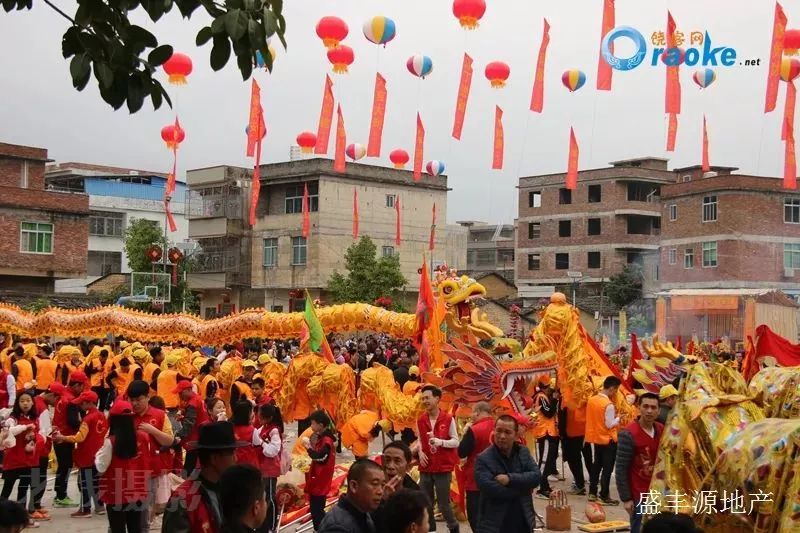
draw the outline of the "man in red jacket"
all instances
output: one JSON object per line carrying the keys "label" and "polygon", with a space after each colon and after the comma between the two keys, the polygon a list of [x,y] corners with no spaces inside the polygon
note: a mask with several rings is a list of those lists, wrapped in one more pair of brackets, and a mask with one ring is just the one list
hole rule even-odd
{"label": "man in red jacket", "polygon": [[464,486],[459,488],[466,493],[466,508],[468,520],[472,531],[477,531],[480,493],[475,480],[475,473],[474,469],[477,456],[490,446],[492,442],[491,437],[494,426],[494,421],[491,415],[491,405],[486,402],[477,402],[472,409],[472,423],[468,424],[458,448],[458,456],[463,459],[462,468],[464,475]]}
{"label": "man in red jacket", "polygon": [[188,448],[188,442],[197,440],[199,427],[208,422],[209,418],[200,396],[194,392],[190,381],[180,380],[173,392],[178,395],[181,401],[179,409],[179,420],[180,424],[175,433],[175,439],[186,451],[182,477],[187,478],[195,471],[197,460],[197,452]]}
{"label": "man in red jacket", "polygon": [[[80,412],[78,406],[71,403],[73,399],[81,394],[85,387],[89,388],[89,379],[83,371],[74,371],[69,374],[68,381],[68,387],[64,388],[48,389],[58,395],[58,400],[55,405],[53,417],[53,427],[63,436],[74,436],[80,426]],[[55,490],[54,507],[75,507],[79,505],[69,498],[67,493],[69,474],[73,465],[73,458],[74,444],[66,442],[54,443],[54,449],[57,461],[57,469],[55,481]]]}

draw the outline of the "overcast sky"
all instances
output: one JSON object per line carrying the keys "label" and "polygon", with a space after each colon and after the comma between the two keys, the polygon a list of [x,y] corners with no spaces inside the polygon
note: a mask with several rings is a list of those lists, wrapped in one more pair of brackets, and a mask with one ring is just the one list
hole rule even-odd
{"label": "overcast sky", "polygon": [[[276,40],[278,56],[273,74],[257,70],[269,132],[263,159],[271,163],[288,159],[289,147],[301,130],[316,131],[325,74],[331,71],[324,48],[314,31],[317,20],[324,15],[340,15],[351,27],[346,43],[355,49],[356,60],[348,76],[334,76],[334,93],[343,106],[349,142],[367,142],[375,69],[387,78],[388,104],[381,160],[364,160],[389,166],[388,153],[399,146],[413,153],[415,114],[420,109],[426,128],[425,158],[445,161],[452,193],[449,197],[449,222],[466,218],[511,223],[517,212],[515,188],[519,176],[566,170],[569,127],[574,125],[580,146],[580,168],[604,167],[609,161],[647,155],[671,158],[670,167],[700,164],[702,113],[708,114],[711,164],[735,166],[750,174],[776,176],[782,174],[783,154],[780,131],[784,89],[775,112],[765,116],[763,109],[774,2],[766,0],[617,0],[616,24],[634,26],[646,36],[665,28],[667,3],[681,32],[708,30],[715,45],[734,47],[739,59],[761,58],[761,67],[718,67],[716,83],[703,92],[691,81],[692,68],[680,68],[684,99],[675,154],[665,153],[664,69],[644,65],[630,72],[614,72],[612,92],[594,90],[603,0],[490,0],[479,30],[466,33],[452,15],[451,0],[286,0],[288,53]],[[60,42],[67,22],[39,1],[33,10],[0,15],[1,70],[0,141],[47,148],[52,159],[165,170],[170,158],[160,138],[160,128],[174,120],[174,112],[165,106],[155,113],[149,103],[136,115],[113,110],[100,99],[94,79],[82,93],[71,87],[68,61],[61,59]],[[183,21],[176,9],[156,24],[139,15],[137,22],[194,59],[194,71],[186,88],[170,89],[187,136],[180,152],[180,170],[220,164],[253,165],[245,156],[245,127],[248,114],[249,82],[243,82],[233,60],[222,72],[213,73],[208,64],[209,45],[199,49],[193,44],[197,30],[209,21],[200,8],[191,21]],[[528,112],[543,16],[551,23],[551,42],[547,59],[544,114]],[[450,139],[463,52],[473,56],[475,71],[462,141]],[[395,19],[398,35],[385,49],[366,41],[361,31],[363,21],[377,14]],[[491,171],[494,106],[498,104],[505,110],[505,169]],[[493,91],[482,73],[487,62],[501,59],[512,67],[507,89]],[[420,82],[406,71],[405,60],[415,52],[431,56],[435,72]],[[562,71],[575,68],[585,71],[588,81],[581,91],[570,94],[561,84]],[[800,27],[800,6],[784,3],[790,27]],[[56,0],[56,4],[72,13],[74,2]]]}

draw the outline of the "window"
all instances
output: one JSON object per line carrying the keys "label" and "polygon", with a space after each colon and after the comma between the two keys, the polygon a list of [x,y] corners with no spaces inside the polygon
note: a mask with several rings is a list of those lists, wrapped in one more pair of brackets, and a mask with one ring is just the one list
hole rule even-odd
{"label": "window", "polygon": [[541,205],[541,191],[530,191],[528,195],[529,201],[529,208],[539,208]]}
{"label": "window", "polygon": [[630,201],[647,202],[654,201],[660,194],[660,188],[649,183],[635,183],[628,183],[627,192],[627,200]]}
{"label": "window", "polygon": [[498,257],[497,261],[499,267],[500,265],[505,266],[509,265],[513,266],[514,262],[515,252],[513,249],[499,249],[498,252]]}
{"label": "window", "polygon": [[26,253],[32,253],[53,254],[53,224],[47,223],[21,222],[20,251]]}
{"label": "window", "polygon": [[559,191],[559,204],[565,205],[572,203],[572,192],[570,189],[562,188]]}
{"label": "window", "polygon": [[652,274],[654,282],[659,280],[659,265],[660,264],[656,263],[652,265]]}
{"label": "window", "polygon": [[271,311],[274,312],[278,313],[282,313],[284,308],[283,305],[274,305],[271,307]]}
{"label": "window", "polygon": [[307,239],[303,237],[292,237],[292,265],[305,265],[307,258]]}
{"label": "window", "polygon": [[601,235],[601,218],[589,218],[587,224],[587,234],[591,236],[594,235]]}
{"label": "window", "polygon": [[676,204],[672,204],[670,205],[669,206],[669,221],[673,221],[677,220],[677,206]]}
{"label": "window", "polygon": [[389,208],[393,208],[395,207],[395,203],[396,195],[392,194],[388,195],[386,195],[386,207]]}
{"label": "window", "polygon": [[528,254],[528,270],[540,270],[541,254]]}
{"label": "window", "polygon": [[571,220],[563,220],[559,222],[559,237],[571,237]]}
{"label": "window", "polygon": [[487,250],[477,250],[476,259],[476,265],[479,267],[494,267],[496,264],[496,251],[489,249]]}
{"label": "window", "polygon": [[264,245],[264,249],[263,264],[264,267],[276,267],[278,264],[278,238],[265,238],[263,241]]}
{"label": "window", "polygon": [[[288,214],[302,213],[302,202],[305,184],[286,187],[285,213]],[[309,206],[309,212],[318,212],[318,182],[308,182]]]}
{"label": "window", "polygon": [[703,268],[713,267],[717,267],[717,242],[707,242],[702,244],[703,256]]}
{"label": "window", "polygon": [[109,274],[121,272],[122,258],[121,252],[112,252],[94,251],[90,250],[88,253],[87,272],[88,276],[104,276]]}
{"label": "window", "polygon": [[541,237],[541,223],[536,222],[534,223],[528,223],[528,239],[537,239]]}
{"label": "window", "polygon": [[556,269],[561,270],[569,270],[569,253],[555,253],[555,265]]}
{"label": "window", "polygon": [[684,254],[684,268],[689,269],[693,268],[694,264],[694,254],[692,248],[686,248]]}
{"label": "window", "polygon": [[602,198],[602,188],[600,184],[594,185],[589,185],[588,190],[588,203],[600,203]]}
{"label": "window", "polygon": [[28,161],[22,161],[21,164],[20,187],[23,188],[28,188],[29,184],[29,180],[28,175],[29,168]]}
{"label": "window", "polygon": [[787,223],[800,223],[800,198],[784,198],[784,221]]}
{"label": "window", "polygon": [[800,244],[784,244],[784,269],[800,269]]}
{"label": "window", "polygon": [[95,236],[103,236],[122,237],[124,230],[124,214],[120,213],[100,211],[91,211],[89,219],[89,234]]}
{"label": "window", "polygon": [[597,269],[601,268],[601,253],[596,251],[594,252],[587,252],[587,263],[589,269]]}
{"label": "window", "polygon": [[382,249],[382,257],[390,257],[394,255],[395,253],[395,248],[391,246],[383,246]]}
{"label": "window", "polygon": [[717,196],[706,196],[703,200],[702,222],[712,222],[717,220]]}
{"label": "window", "polygon": [[670,248],[668,252],[668,261],[670,265],[675,265],[677,262],[677,249],[675,248]]}

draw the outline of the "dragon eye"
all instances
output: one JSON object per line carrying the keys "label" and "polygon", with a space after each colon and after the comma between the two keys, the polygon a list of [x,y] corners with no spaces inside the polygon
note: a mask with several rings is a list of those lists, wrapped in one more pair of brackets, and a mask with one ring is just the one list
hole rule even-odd
{"label": "dragon eye", "polygon": [[452,291],[452,287],[450,286],[446,286],[443,288],[443,292],[446,294],[450,294]]}

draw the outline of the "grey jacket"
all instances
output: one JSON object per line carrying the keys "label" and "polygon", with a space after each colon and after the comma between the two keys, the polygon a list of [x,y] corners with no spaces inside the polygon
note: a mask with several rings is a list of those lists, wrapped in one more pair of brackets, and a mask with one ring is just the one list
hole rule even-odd
{"label": "grey jacket", "polygon": [[325,516],[321,524],[318,533],[376,533],[375,525],[370,515],[359,510],[349,502],[346,495],[340,497],[339,501]]}

